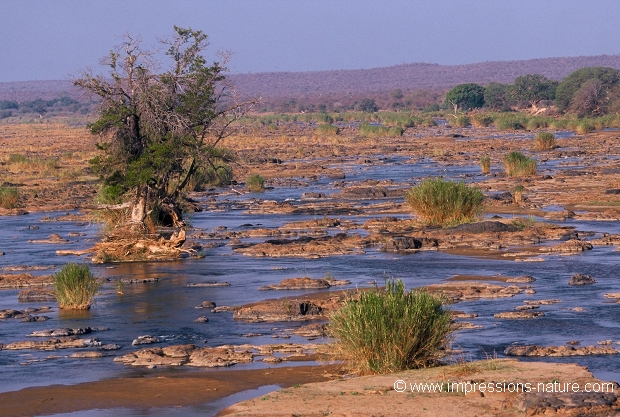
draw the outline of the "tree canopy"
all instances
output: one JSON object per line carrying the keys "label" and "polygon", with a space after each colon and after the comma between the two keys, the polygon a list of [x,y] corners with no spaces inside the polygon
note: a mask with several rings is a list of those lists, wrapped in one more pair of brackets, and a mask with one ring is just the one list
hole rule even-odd
{"label": "tree canopy", "polygon": [[459,84],[446,93],[445,101],[445,105],[454,107],[455,109],[459,108],[462,110],[468,110],[474,108],[478,108],[484,106],[484,87],[474,83]]}
{"label": "tree canopy", "polygon": [[573,72],[564,78],[557,88],[555,102],[558,110],[563,112],[569,110],[583,115],[592,114],[605,111],[602,107],[613,89],[618,85],[620,80],[619,71],[613,68],[607,67],[584,67]]}
{"label": "tree canopy", "polygon": [[517,77],[514,82],[511,88],[511,95],[515,101],[528,103],[531,107],[536,108],[541,100],[554,100],[558,83],[559,82],[551,80],[540,74],[528,74],[528,75]]}
{"label": "tree canopy", "polygon": [[141,39],[126,35],[121,46],[112,51],[102,62],[109,67],[109,75],[96,75],[91,71],[83,71],[73,83],[102,99],[97,120],[89,125],[91,133],[102,136],[103,142],[97,146],[104,153],[94,161],[105,181],[106,186],[113,187],[131,200],[131,222],[140,224],[145,219],[147,206],[166,204],[176,206],[191,181],[201,170],[210,169],[217,173],[221,170],[222,151],[218,149],[219,142],[229,134],[231,123],[241,115],[252,102],[242,102],[224,76],[226,57],[220,62],[208,63],[202,53],[208,45],[207,36],[201,32],[174,26],[173,38],[160,41],[165,50],[165,57],[168,62],[167,70],[159,71],[163,64],[155,59],[156,51],[143,48]]}

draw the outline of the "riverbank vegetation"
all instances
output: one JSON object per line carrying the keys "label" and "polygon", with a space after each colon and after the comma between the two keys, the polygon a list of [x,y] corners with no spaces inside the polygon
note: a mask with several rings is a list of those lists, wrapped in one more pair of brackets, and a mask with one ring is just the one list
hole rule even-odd
{"label": "riverbank vegetation", "polygon": [[468,222],[476,221],[481,211],[484,198],[483,193],[477,188],[468,186],[462,182],[455,182],[438,177],[425,179],[405,194],[405,200],[422,222],[429,225],[450,226]]}
{"label": "riverbank vegetation", "polygon": [[85,264],[70,263],[63,266],[60,271],[52,275],[58,303],[60,308],[65,309],[70,309],[85,310],[90,308],[94,297],[101,285],[92,273],[89,266]]}
{"label": "riverbank vegetation", "polygon": [[385,291],[378,288],[360,292],[358,298],[345,301],[344,305],[330,317],[329,333],[338,340],[334,345],[338,357],[345,361],[345,365],[351,370],[361,374],[385,373],[427,366],[440,357],[447,342],[450,331],[451,316],[443,305],[443,300],[423,290],[406,291],[402,280],[387,280]]}

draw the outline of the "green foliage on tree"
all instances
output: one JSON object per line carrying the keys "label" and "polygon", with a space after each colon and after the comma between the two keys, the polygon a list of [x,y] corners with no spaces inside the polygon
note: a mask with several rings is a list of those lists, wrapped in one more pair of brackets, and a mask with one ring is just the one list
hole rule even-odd
{"label": "green foliage on tree", "polygon": [[466,110],[482,107],[484,104],[484,87],[474,83],[459,84],[446,93],[445,102],[446,107],[453,107],[456,111],[457,109]]}
{"label": "green foliage on tree", "polygon": [[206,35],[201,32],[174,26],[173,38],[161,41],[168,64],[167,70],[161,71],[165,64],[155,61],[156,51],[143,48],[140,39],[126,35],[121,46],[111,52],[104,62],[109,68],[109,75],[96,75],[86,70],[73,82],[101,99],[98,118],[88,126],[92,134],[99,135],[104,141],[97,146],[103,154],[94,161],[104,179],[105,185],[122,189],[131,201],[132,214],[131,222],[144,223],[148,206],[155,205],[177,206],[184,192],[197,174],[207,171],[219,173],[228,160],[222,159],[219,144],[229,134],[231,125],[251,103],[242,103],[224,76],[226,57],[220,62],[209,63],[202,53],[208,45]]}
{"label": "green foliage on tree", "polygon": [[546,100],[554,100],[558,83],[557,81],[551,80],[540,74],[528,74],[528,75],[517,77],[510,89],[512,98],[518,102],[523,102],[528,103],[531,107],[536,108],[541,101]]}
{"label": "green foliage on tree", "polygon": [[555,100],[555,103],[559,111],[569,111],[577,113],[581,115],[590,115],[607,112],[606,105],[614,99],[615,87],[620,84],[620,78],[619,71],[613,68],[607,67],[584,67],[573,72],[564,78],[557,88]]}
{"label": "green foliage on tree", "polygon": [[372,113],[377,112],[379,108],[378,107],[375,100],[369,98],[365,98],[360,101],[360,102],[358,106],[358,110],[363,111],[361,112]]}
{"label": "green foliage on tree", "polygon": [[510,85],[495,82],[491,82],[485,87],[484,94],[484,102],[486,106],[494,110],[505,111],[510,109],[511,99],[509,93]]}

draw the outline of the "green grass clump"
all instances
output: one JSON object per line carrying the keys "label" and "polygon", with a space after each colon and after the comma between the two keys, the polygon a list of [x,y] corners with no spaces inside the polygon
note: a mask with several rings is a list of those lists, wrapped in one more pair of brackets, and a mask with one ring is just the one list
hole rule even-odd
{"label": "green grass clump", "polygon": [[537,165],[536,161],[532,159],[517,151],[513,151],[508,154],[504,157],[504,165],[506,173],[508,177],[523,177],[535,175],[537,170]]}
{"label": "green grass clump", "polygon": [[249,191],[254,192],[259,192],[264,191],[264,178],[258,174],[252,174],[247,178],[246,183],[246,187]]}
{"label": "green grass clump", "polygon": [[525,116],[521,115],[511,114],[506,114],[500,116],[496,118],[494,122],[497,129],[502,130],[522,130],[526,124]]}
{"label": "green grass clump", "polygon": [[471,124],[475,127],[479,128],[480,127],[487,127],[493,124],[494,120],[492,116],[485,114],[479,113],[472,116],[471,120]]}
{"label": "green grass clump", "polygon": [[464,182],[453,182],[440,177],[427,179],[418,184],[405,194],[405,201],[410,205],[414,212],[424,223],[432,225],[449,226],[475,221],[482,209],[484,195],[479,189],[467,186]]}
{"label": "green grass clump", "polygon": [[471,124],[471,120],[468,116],[464,115],[460,115],[455,118],[451,124],[454,126],[459,127],[467,127]]}
{"label": "green grass clump", "polygon": [[554,134],[549,132],[540,132],[535,136],[534,143],[535,149],[543,151],[548,150],[552,150],[557,147],[557,143],[556,138]]}
{"label": "green grass clump", "polygon": [[85,310],[90,308],[94,296],[100,288],[100,284],[92,273],[89,266],[84,264],[69,263],[63,266],[60,271],[52,276],[56,290],[56,296],[60,309],[74,309]]}
{"label": "green grass clump", "polygon": [[361,374],[384,373],[427,366],[441,356],[441,348],[446,345],[450,331],[450,314],[443,306],[443,300],[423,290],[406,292],[402,281],[389,280],[386,284],[385,293],[377,288],[360,293],[358,300],[349,299],[330,317],[329,334],[337,339],[335,346],[337,354],[351,370]]}
{"label": "green grass clump", "polygon": [[7,209],[12,209],[17,207],[19,196],[19,192],[17,188],[11,187],[6,187],[0,186],[0,207]]}
{"label": "green grass clump", "polygon": [[489,174],[491,171],[491,160],[489,156],[487,155],[482,155],[480,159],[480,164],[481,170],[483,174]]}
{"label": "green grass clump", "polygon": [[340,131],[339,127],[335,126],[331,124],[322,124],[315,128],[315,133],[321,135],[331,136],[334,135],[338,135]]}

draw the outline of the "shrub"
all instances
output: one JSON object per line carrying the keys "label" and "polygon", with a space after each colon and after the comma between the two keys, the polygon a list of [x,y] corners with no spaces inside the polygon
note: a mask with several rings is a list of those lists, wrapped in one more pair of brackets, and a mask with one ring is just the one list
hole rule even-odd
{"label": "shrub", "polygon": [[317,134],[324,135],[338,135],[340,131],[338,127],[331,124],[321,124],[315,129],[315,133]]}
{"label": "shrub", "polygon": [[517,130],[524,129],[525,120],[523,116],[513,115],[504,115],[495,119],[495,125],[497,129],[502,130]]}
{"label": "shrub", "polygon": [[508,177],[521,177],[535,175],[537,170],[537,165],[536,161],[532,159],[517,151],[513,151],[506,155],[504,159],[504,165],[506,173]]}
{"label": "shrub", "polygon": [[92,300],[94,296],[100,287],[100,284],[93,275],[88,265],[82,264],[70,263],[63,266],[60,271],[52,276],[56,290],[56,295],[60,308],[85,310],[90,308]]}
{"label": "shrub", "polygon": [[483,174],[489,174],[491,171],[491,160],[489,156],[485,155],[480,158],[480,164],[481,170]]}
{"label": "shrub", "polygon": [[542,151],[555,149],[557,147],[557,143],[556,138],[554,134],[549,132],[541,132],[536,135],[534,140],[535,148]]}
{"label": "shrub", "polygon": [[479,128],[480,127],[487,127],[493,124],[494,119],[490,116],[485,114],[475,114],[471,119],[471,124],[475,127]]}
{"label": "shrub", "polygon": [[0,207],[7,209],[11,209],[17,207],[19,196],[19,192],[17,188],[11,187],[6,187],[0,186]]}
{"label": "shrub", "polygon": [[594,131],[594,126],[590,121],[584,120],[579,122],[578,122],[575,128],[576,133],[581,134],[586,134],[591,132]]}
{"label": "shrub", "polygon": [[258,174],[252,174],[247,178],[246,183],[246,187],[249,191],[254,192],[259,192],[264,191],[264,178]]}
{"label": "shrub", "polygon": [[337,354],[352,370],[361,374],[394,372],[401,370],[427,366],[440,356],[441,348],[446,345],[450,329],[451,314],[442,306],[442,299],[434,296],[423,290],[406,292],[403,282],[390,280],[386,284],[385,293],[377,288],[360,293],[358,300],[350,299],[330,317],[329,330],[330,334],[337,339],[335,346]]}
{"label": "shrub", "polygon": [[470,125],[471,121],[471,120],[468,116],[464,115],[458,115],[453,121],[454,126],[459,127],[466,127]]}
{"label": "shrub", "polygon": [[518,184],[520,185],[515,186],[513,190],[513,203],[518,204],[520,204],[523,200],[523,193],[524,189],[523,185]]}
{"label": "shrub", "polygon": [[469,187],[462,182],[456,183],[439,177],[434,179],[426,179],[414,187],[405,194],[405,199],[414,211],[425,223],[433,225],[447,226],[474,221],[476,220],[481,210],[484,197],[483,193],[477,188]]}

